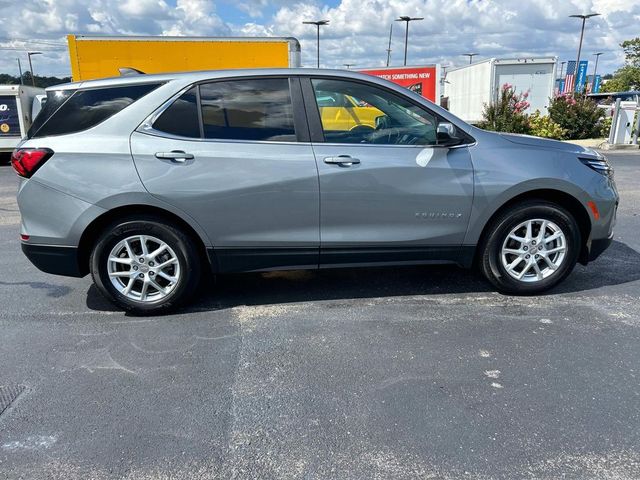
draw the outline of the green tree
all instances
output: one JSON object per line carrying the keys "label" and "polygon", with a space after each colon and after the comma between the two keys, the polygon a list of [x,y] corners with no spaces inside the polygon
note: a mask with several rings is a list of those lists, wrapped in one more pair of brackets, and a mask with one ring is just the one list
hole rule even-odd
{"label": "green tree", "polygon": [[622,42],[620,45],[623,49],[625,54],[625,65],[616,71],[612,78],[603,85],[602,92],[610,92],[634,90],[640,89],[640,37],[639,37]]}
{"label": "green tree", "polygon": [[640,37],[636,37],[636,38],[628,40],[623,41],[620,45],[624,50],[626,62],[631,65],[636,67],[640,67]]}

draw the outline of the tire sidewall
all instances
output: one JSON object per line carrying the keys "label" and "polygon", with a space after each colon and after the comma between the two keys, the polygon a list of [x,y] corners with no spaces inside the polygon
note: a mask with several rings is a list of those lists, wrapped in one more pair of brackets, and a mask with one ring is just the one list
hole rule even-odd
{"label": "tire sidewall", "polygon": [[[549,289],[556,285],[569,275],[577,262],[581,243],[580,233],[577,223],[571,214],[562,208],[553,204],[540,202],[521,205],[501,216],[494,225],[485,245],[483,259],[483,268],[487,277],[498,289],[507,293],[524,294],[535,294]],[[501,257],[502,246],[507,236],[513,228],[525,221],[538,218],[552,221],[561,229],[565,236],[567,245],[564,261],[557,271],[541,281],[529,283],[520,281],[510,276],[502,264]]]}
{"label": "tire sidewall", "polygon": [[[183,303],[196,287],[199,275],[199,265],[192,242],[177,229],[169,225],[150,219],[134,219],[111,225],[96,245],[91,256],[91,271],[95,284],[107,297],[123,309],[143,314],[167,310]],[[166,297],[153,302],[140,302],[126,297],[117,290],[112,284],[107,271],[107,259],[114,246],[122,240],[135,235],[147,235],[155,237],[163,241],[172,248],[180,264],[181,276],[178,283]]]}

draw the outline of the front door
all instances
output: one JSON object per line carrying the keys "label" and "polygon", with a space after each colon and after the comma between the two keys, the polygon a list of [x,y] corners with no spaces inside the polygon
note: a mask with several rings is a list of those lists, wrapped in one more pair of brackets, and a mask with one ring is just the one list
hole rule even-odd
{"label": "front door", "polygon": [[131,136],[131,148],[142,182],[151,194],[185,212],[203,227],[212,243],[219,271],[244,271],[296,266],[317,268],[319,241],[319,191],[316,165],[311,145],[298,134],[307,130],[306,124],[301,126],[299,113],[295,119],[290,86],[299,87],[298,79],[276,78],[260,78],[210,82],[193,87],[174,102],[150,125]]}
{"label": "front door", "polygon": [[[360,108],[379,112],[373,127],[365,124],[346,129],[329,122],[316,111],[310,110],[310,125],[314,124],[312,116],[322,125],[323,141],[312,142],[320,177],[321,207],[320,224],[322,265],[370,263],[456,260],[467,228],[473,199],[473,172],[468,147],[461,145],[448,149],[437,144],[445,131],[438,133],[439,118],[432,112],[389,90],[359,81],[316,78],[305,84],[307,104],[310,95],[319,100],[332,96],[344,95],[355,99]],[[455,136],[449,123],[445,132]]]}

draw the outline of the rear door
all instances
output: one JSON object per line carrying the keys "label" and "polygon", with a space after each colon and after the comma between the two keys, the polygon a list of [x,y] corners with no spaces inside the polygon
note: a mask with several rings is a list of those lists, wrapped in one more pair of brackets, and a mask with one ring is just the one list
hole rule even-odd
{"label": "rear door", "polygon": [[[326,77],[307,80],[303,83],[314,150],[319,171],[321,200],[320,230],[321,234],[321,265],[458,260],[469,219],[473,197],[473,171],[467,143],[474,141],[463,132],[454,133],[454,125],[444,123],[432,112],[391,91],[367,82]],[[355,99],[362,108],[378,112],[373,128],[363,123],[355,128],[346,128],[321,116],[322,98],[345,95]],[[449,135],[462,137],[460,144],[452,148],[444,148],[438,144],[438,139]]]}
{"label": "rear door", "polygon": [[169,104],[131,136],[132,152],[143,183],[153,195],[181,209],[196,220],[206,231],[213,245],[218,269],[222,271],[241,271],[293,267],[317,267],[319,242],[319,191],[317,170],[300,97],[300,84],[298,78],[265,77],[224,80],[195,85]]}

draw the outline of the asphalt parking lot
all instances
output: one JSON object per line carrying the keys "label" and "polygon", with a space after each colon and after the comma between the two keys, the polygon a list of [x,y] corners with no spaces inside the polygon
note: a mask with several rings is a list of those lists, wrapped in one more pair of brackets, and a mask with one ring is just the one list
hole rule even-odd
{"label": "asphalt parking lot", "polygon": [[621,198],[615,242],[601,258],[586,268],[579,265],[569,279],[552,293],[537,297],[508,297],[493,292],[477,274],[451,267],[422,267],[255,274],[223,277],[188,310],[162,317],[137,318],[120,313],[100,297],[88,278],[70,279],[39,273],[21,254],[18,241],[19,215],[15,202],[16,177],[10,167],[0,167],[0,386],[24,389],[0,417],[0,478],[107,479],[305,478],[310,479],[470,478],[611,479],[640,478],[640,154],[611,154]]}

